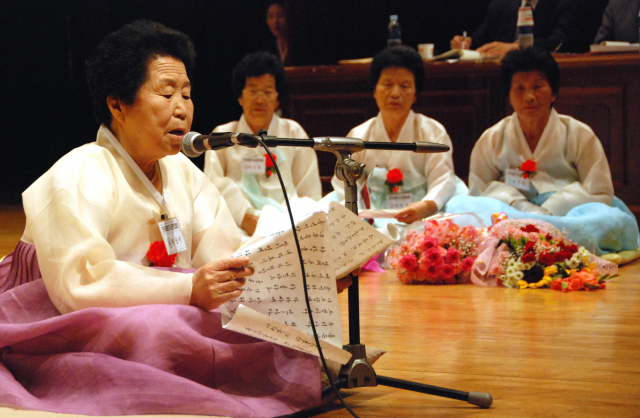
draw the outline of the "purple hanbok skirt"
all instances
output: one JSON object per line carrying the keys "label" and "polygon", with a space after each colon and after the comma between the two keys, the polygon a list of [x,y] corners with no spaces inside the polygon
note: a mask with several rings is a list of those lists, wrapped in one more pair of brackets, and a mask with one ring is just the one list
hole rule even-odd
{"label": "purple hanbok skirt", "polygon": [[180,305],[150,305],[122,308],[92,308],[61,315],[51,302],[40,275],[34,247],[21,242],[14,252],[0,263],[0,406],[87,415],[194,414],[240,417],[277,417],[319,405],[321,389],[320,369],[316,357],[223,329],[219,312],[206,312],[196,307]]}

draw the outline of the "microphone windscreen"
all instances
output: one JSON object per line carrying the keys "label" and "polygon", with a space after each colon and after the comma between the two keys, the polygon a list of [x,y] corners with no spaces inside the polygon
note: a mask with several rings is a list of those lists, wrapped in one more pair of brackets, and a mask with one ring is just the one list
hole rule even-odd
{"label": "microphone windscreen", "polygon": [[201,155],[204,151],[199,151],[195,149],[194,144],[194,139],[201,135],[196,132],[188,132],[183,138],[181,144],[181,151],[186,155],[191,158],[195,158]]}

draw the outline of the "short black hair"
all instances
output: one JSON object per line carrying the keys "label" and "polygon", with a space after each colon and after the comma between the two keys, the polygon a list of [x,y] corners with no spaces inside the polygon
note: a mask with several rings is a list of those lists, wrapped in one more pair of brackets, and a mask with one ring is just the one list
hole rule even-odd
{"label": "short black hair", "polygon": [[133,104],[139,89],[146,80],[148,69],[148,64],[157,57],[168,56],[175,58],[183,62],[190,80],[195,64],[195,50],[192,42],[186,34],[166,27],[159,23],[142,19],[126,25],[106,36],[99,44],[93,57],[87,60],[87,80],[91,94],[95,118],[98,123],[110,126],[112,118],[107,102],[107,98],[111,97],[122,101],[127,104]]}
{"label": "short black hair", "polygon": [[424,64],[422,59],[417,50],[405,45],[398,45],[383,49],[375,55],[371,64],[369,74],[369,87],[371,91],[374,91],[383,70],[388,68],[395,67],[404,68],[412,72],[414,76],[416,89],[416,93],[421,92],[424,87],[425,75]]}
{"label": "short black hair", "polygon": [[513,50],[507,53],[504,57],[501,64],[501,78],[506,92],[510,92],[513,75],[519,72],[539,71],[543,73],[552,90],[553,95],[557,95],[560,87],[560,70],[558,65],[552,54],[545,50],[534,47],[527,47],[529,48]]}
{"label": "short black hair", "polygon": [[232,86],[233,92],[237,99],[242,98],[242,93],[245,87],[247,78],[254,77],[259,77],[266,74],[271,74],[275,79],[279,102],[281,103],[287,100],[289,88],[286,73],[283,65],[279,58],[272,53],[265,51],[258,51],[247,55],[234,67],[232,74]]}

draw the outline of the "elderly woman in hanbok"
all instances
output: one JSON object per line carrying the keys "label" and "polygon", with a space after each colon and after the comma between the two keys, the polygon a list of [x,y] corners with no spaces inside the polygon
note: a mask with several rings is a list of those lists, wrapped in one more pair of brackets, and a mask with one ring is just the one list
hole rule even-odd
{"label": "elderly woman in hanbok", "polygon": [[600,141],[587,125],[569,116],[558,114],[553,106],[558,95],[560,76],[558,64],[549,52],[531,48],[509,52],[502,62],[502,78],[515,112],[484,132],[473,148],[470,161],[469,194],[480,198],[460,197],[451,200],[445,209],[450,212],[477,212],[490,226],[492,213],[504,212],[511,218],[535,217],[545,220],[567,230],[571,239],[600,254],[613,251],[632,250],[638,248],[638,227],[635,218],[622,202],[615,197],[608,162]]}
{"label": "elderly woman in hanbok", "polygon": [[[426,154],[404,151],[366,150],[352,154],[353,159],[366,165],[364,174],[358,181],[359,209],[387,209],[402,206],[391,221],[408,224],[427,217],[440,210],[456,191],[457,184],[453,166],[452,152]],[[429,142],[444,144],[452,148],[452,143],[443,125],[433,119],[413,111],[411,106],[417,101],[417,94],[423,89],[425,77],[423,61],[417,51],[407,46],[394,46],[383,50],[374,57],[369,71],[369,81],[379,112],[377,116],[352,129],[346,136],[369,141],[396,143]],[[334,175],[332,185],[336,193],[334,198],[344,200],[344,184]],[[381,227],[390,220],[382,218],[375,220],[374,226]]]}
{"label": "elderly woman in hanbok", "polygon": [[[204,173],[219,189],[227,202],[237,224],[252,236],[262,209],[266,204],[286,211],[283,192],[272,164],[265,151],[261,146],[254,148],[235,146],[215,151],[206,151]],[[261,130],[266,130],[268,135],[285,138],[308,138],[307,134],[297,122],[279,116],[275,113],[281,100],[287,100],[288,84],[283,65],[276,56],[268,52],[260,51],[245,56],[234,68],[232,76],[233,90],[243,111],[240,119],[216,127],[212,132],[227,132],[256,134]],[[318,201],[322,197],[317,158],[314,149],[305,147],[280,147],[272,150],[284,182],[286,193],[291,201],[304,196]],[[254,163],[255,159],[262,160],[259,164]]]}
{"label": "elderly woman in hanbok", "polygon": [[0,264],[0,352],[0,404],[18,408],[93,415],[116,415],[174,413],[232,416],[279,416],[317,405],[320,395],[320,378],[317,358],[222,329],[219,312],[211,310],[239,296],[246,276],[253,274],[246,257],[229,258],[241,243],[241,237],[221,194],[196,166],[179,152],[182,136],[190,130],[193,113],[190,78],[195,54],[189,37],[156,23],[142,20],[126,26],[108,36],[99,44],[95,57],[88,62],[88,79],[99,129],[95,141],[70,151],[23,193],[26,227],[19,247]]}

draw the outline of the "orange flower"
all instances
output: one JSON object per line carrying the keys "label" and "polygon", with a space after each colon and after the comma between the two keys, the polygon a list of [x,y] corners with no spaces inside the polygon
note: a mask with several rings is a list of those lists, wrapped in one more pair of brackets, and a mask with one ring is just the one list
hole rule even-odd
{"label": "orange flower", "polygon": [[583,282],[579,279],[575,278],[577,279],[572,279],[569,284],[569,290],[575,291],[576,290],[581,290],[584,286]]}

